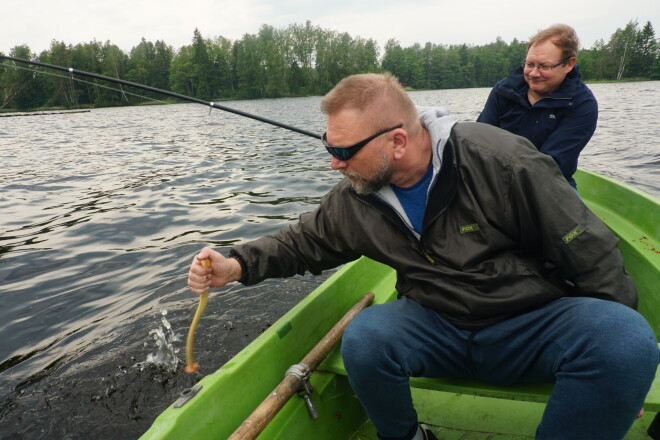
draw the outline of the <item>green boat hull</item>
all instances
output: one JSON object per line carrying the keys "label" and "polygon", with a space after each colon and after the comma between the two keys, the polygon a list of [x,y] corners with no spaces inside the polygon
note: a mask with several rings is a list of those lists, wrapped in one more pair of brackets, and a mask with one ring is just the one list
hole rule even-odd
{"label": "green boat hull", "polygon": [[[280,382],[289,366],[299,362],[343,315],[355,303],[367,292],[374,292],[378,304],[396,298],[394,270],[364,257],[344,266],[243,350],[214,373],[206,376],[199,383],[201,390],[181,407],[171,406],[158,417],[141,439],[227,439]],[[576,176],[584,202],[620,237],[620,247],[625,259],[627,268],[635,280],[640,294],[640,311],[650,322],[656,334],[660,339],[660,299],[656,293],[660,280],[660,202],[642,192],[607,178],[580,170]],[[413,396],[420,419],[430,424],[440,439],[505,440],[532,439],[544,409],[543,398],[524,398],[533,402],[477,396],[468,394],[413,388]],[[345,376],[332,366],[340,361],[336,349],[310,378],[314,389],[312,397],[320,416],[313,421],[303,400],[293,396],[258,438],[263,439],[376,439],[376,433],[352,391]],[[647,429],[660,407],[652,406],[645,416],[636,422],[626,439],[648,439]]]}

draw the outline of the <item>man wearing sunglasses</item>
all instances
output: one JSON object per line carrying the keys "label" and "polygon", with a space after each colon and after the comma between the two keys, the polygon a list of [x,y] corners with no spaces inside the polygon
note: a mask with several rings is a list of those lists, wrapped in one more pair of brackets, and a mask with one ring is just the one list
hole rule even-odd
{"label": "man wearing sunglasses", "polygon": [[[460,123],[439,108],[416,108],[397,80],[392,75],[364,74],[345,78],[321,101],[328,125],[322,141],[331,156],[330,166],[347,176],[323,198],[315,211],[301,215],[299,222],[274,234],[231,248],[228,258],[206,247],[192,260],[187,281],[194,294],[235,281],[250,285],[266,279],[321,272],[366,255],[397,270],[398,300],[365,308],[347,327],[342,338],[342,355],[351,385],[382,439],[401,440],[435,439],[434,433],[419,424],[411,397],[409,376],[475,378],[500,385],[528,381],[555,382],[555,387],[538,430],[537,439],[620,440],[632,424],[651,385],[660,358],[652,329],[636,310],[637,295],[611,232],[577,197],[549,156],[538,152],[528,140],[498,128],[474,122]],[[210,258],[210,269],[200,262]]]}
{"label": "man wearing sunglasses", "polygon": [[526,57],[519,68],[495,85],[477,121],[494,125],[527,138],[542,152],[553,157],[568,182],[576,189],[577,185],[572,176],[576,172],[579,156],[596,129],[598,110],[596,99],[589,89],[582,81],[576,64],[579,41],[574,29],[566,25],[558,24],[539,32],[530,39]]}

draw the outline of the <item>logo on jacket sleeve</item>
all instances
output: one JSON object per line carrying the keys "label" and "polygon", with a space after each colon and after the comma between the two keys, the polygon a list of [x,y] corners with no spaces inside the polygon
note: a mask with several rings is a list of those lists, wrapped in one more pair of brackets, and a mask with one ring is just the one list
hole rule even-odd
{"label": "logo on jacket sleeve", "polygon": [[480,230],[480,228],[478,224],[474,223],[474,224],[463,225],[459,227],[459,230],[460,234],[464,234],[472,232],[476,232]]}
{"label": "logo on jacket sleeve", "polygon": [[581,225],[579,225],[562,237],[562,240],[567,244],[577,237],[585,231],[585,228]]}

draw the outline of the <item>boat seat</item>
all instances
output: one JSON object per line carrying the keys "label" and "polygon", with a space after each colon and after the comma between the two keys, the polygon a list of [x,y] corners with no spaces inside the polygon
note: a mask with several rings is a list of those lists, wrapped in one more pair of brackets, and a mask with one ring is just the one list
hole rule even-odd
{"label": "boat seat", "polygon": [[[546,403],[554,385],[545,383],[528,383],[509,386],[499,386],[491,385],[481,381],[464,379],[430,378],[419,377],[410,379],[410,387],[453,393],[531,402]],[[329,355],[318,367],[316,371],[347,375],[340,352],[339,347],[335,347]],[[660,412],[660,367],[659,365],[654,382],[645,400],[644,410],[654,412]]]}

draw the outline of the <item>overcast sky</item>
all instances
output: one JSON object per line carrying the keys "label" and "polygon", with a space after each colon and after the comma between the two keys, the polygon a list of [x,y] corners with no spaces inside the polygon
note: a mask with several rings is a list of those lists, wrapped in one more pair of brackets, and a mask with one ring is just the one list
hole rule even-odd
{"label": "overcast sky", "polygon": [[411,0],[405,1],[379,0],[334,0],[330,1],[272,0],[1,0],[0,5],[0,51],[7,53],[15,46],[27,44],[35,54],[47,49],[53,39],[74,45],[94,41],[114,43],[127,53],[144,38],[149,41],[162,40],[176,49],[191,43],[194,29],[198,28],[204,37],[222,36],[235,41],[247,33],[256,34],[263,23],[281,30],[294,23],[304,24],[308,19],[316,26],[376,40],[382,51],[387,40],[394,37],[404,46],[420,43],[482,45],[495,41],[498,36],[509,42],[515,38],[524,41],[539,29],[555,23],[565,23],[575,27],[584,48],[589,48],[600,38],[607,42],[617,28],[623,28],[631,20],[638,20],[640,28],[649,20],[653,25],[656,37],[660,36],[660,0],[558,0],[543,2],[512,0]]}

